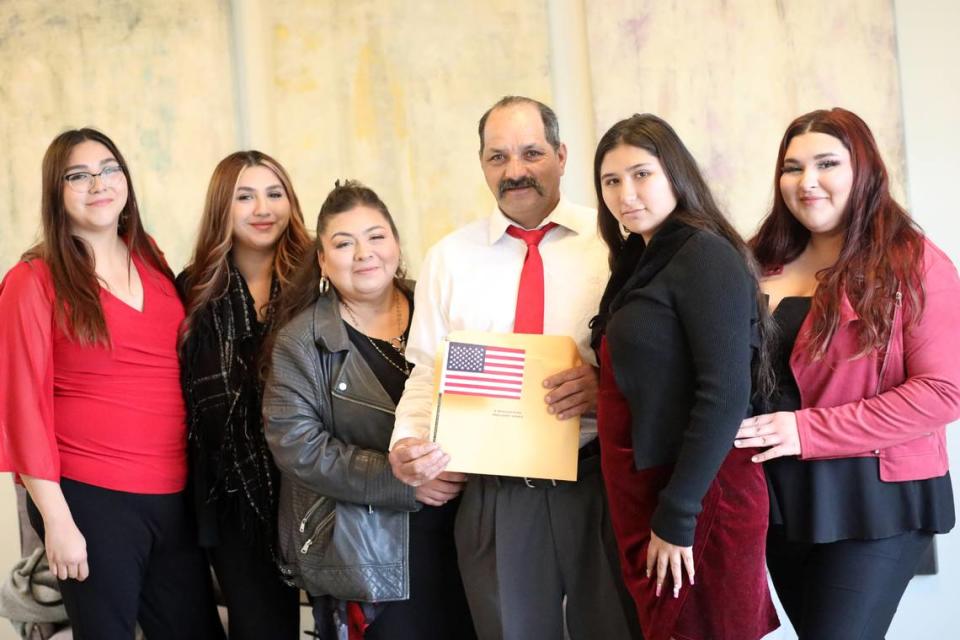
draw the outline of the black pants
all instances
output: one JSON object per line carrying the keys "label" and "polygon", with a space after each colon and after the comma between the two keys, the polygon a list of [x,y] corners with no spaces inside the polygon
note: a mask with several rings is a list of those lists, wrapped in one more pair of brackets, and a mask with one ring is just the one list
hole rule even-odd
{"label": "black pants", "polygon": [[915,531],[876,540],[845,540],[823,544],[801,543],[785,540],[782,527],[771,526],[768,534],[767,559],[770,574],[780,600],[800,640],[878,640],[884,638],[908,583],[922,555],[932,541],[933,533]]}
{"label": "black pants", "polygon": [[218,519],[219,545],[210,549],[210,558],[227,606],[230,640],[296,640],[299,634],[299,590],[283,583],[276,565],[263,544],[254,539],[252,532],[244,529],[239,512],[235,510],[228,514],[220,515]]}
{"label": "black pants", "polygon": [[[410,514],[409,558],[410,596],[407,600],[383,603],[374,607],[375,616],[364,634],[365,640],[474,640],[476,636],[458,568],[453,528],[459,498],[439,507],[424,506],[420,511]],[[324,597],[312,598],[314,616],[320,639],[337,637],[332,627],[333,609],[343,604]]]}
{"label": "black pants", "polygon": [[[62,478],[60,485],[75,522],[86,542],[90,575],[83,583],[73,579],[60,580],[61,594],[76,640],[132,640],[137,621],[150,640],[222,639],[224,635],[217,616],[207,564],[196,542],[196,531],[185,494],[146,495],[109,490]],[[30,500],[27,505],[30,522],[40,537],[44,539],[44,525],[35,504]]]}
{"label": "black pants", "polygon": [[405,601],[387,603],[365,633],[365,640],[471,640],[476,637],[457,563],[453,526],[459,498],[439,507],[424,506],[420,511],[410,514],[409,560],[411,597]]}

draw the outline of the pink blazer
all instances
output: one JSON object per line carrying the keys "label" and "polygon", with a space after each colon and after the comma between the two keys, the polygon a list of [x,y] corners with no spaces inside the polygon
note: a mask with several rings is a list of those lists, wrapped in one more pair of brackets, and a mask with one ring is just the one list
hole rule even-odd
{"label": "pink blazer", "polygon": [[802,336],[809,335],[812,316],[805,318],[789,361],[800,391],[802,408],[796,412],[802,459],[818,459],[873,456],[878,458],[881,481],[907,481],[943,476],[948,470],[945,426],[960,417],[960,279],[950,259],[930,241],[925,239],[923,284],[926,304],[918,324],[905,331],[903,326],[901,296],[898,291],[894,320],[887,348],[856,359],[851,358],[857,351],[857,315],[846,296],[842,299],[840,325],[823,359],[812,363],[804,348]]}

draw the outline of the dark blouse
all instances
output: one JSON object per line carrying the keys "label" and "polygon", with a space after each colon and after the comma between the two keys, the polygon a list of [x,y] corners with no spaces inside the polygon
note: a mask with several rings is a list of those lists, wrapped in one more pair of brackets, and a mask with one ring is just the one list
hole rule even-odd
{"label": "dark blouse", "polygon": [[[409,374],[403,372],[413,366],[406,362],[403,356],[387,341],[369,337],[357,330],[348,323],[344,322],[351,342],[359,352],[395,405],[399,402],[404,386]],[[403,335],[405,339],[409,331],[409,323]]]}
{"label": "dark blouse", "polygon": [[[448,637],[470,640],[475,638],[462,589],[462,584],[457,566],[453,527],[459,499],[455,499],[440,507],[423,506],[420,510],[410,513],[410,529],[409,550],[411,581],[411,600],[436,598],[436,624],[438,629],[448,629]],[[367,336],[344,321],[350,340],[395,404],[399,401],[409,374],[403,372],[413,366],[388,342]],[[409,601],[393,603],[363,603],[361,606],[367,623],[371,624],[390,607],[415,609],[423,604],[412,605]],[[408,295],[408,299],[412,318],[413,299]],[[409,331],[409,321],[402,337],[407,338]],[[382,624],[390,623],[385,619]]]}
{"label": "dark blouse", "polygon": [[[913,530],[944,532],[952,529],[955,519],[950,475],[924,480],[900,482],[882,482],[879,477],[878,460],[872,457],[803,461],[793,456],[768,461],[765,466],[771,505],[770,526],[783,526],[787,539],[802,542],[823,543],[846,539],[878,539]],[[789,365],[790,357],[798,333],[811,305],[810,297],[786,297],[780,303],[772,315],[779,328],[772,351],[777,389],[765,412],[794,411],[801,408],[800,394]]]}

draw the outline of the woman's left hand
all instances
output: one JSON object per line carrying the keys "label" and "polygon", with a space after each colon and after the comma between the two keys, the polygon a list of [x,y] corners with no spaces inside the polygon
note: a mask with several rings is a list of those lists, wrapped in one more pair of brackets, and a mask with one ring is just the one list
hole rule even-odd
{"label": "woman's left hand", "polygon": [[779,457],[799,455],[801,451],[798,428],[795,413],[791,412],[778,412],[770,414],[764,414],[745,419],[741,424],[734,443],[736,448],[755,447],[771,447],[766,450],[752,457],[753,462],[759,463]]}
{"label": "woman's left hand", "polygon": [[660,596],[664,582],[669,571],[672,577],[673,591],[673,597],[678,598],[682,582],[683,567],[686,569],[690,585],[694,585],[694,567],[692,547],[685,547],[674,545],[662,539],[651,530],[651,538],[647,548],[646,567],[646,577],[650,578],[655,567],[656,573],[656,597]]}

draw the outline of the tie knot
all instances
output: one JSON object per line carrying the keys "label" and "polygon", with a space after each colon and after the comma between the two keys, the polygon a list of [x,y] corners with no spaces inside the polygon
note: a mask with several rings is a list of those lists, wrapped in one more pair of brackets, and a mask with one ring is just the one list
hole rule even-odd
{"label": "tie knot", "polygon": [[541,241],[548,231],[557,226],[555,222],[551,222],[538,229],[529,230],[523,229],[517,226],[513,225],[508,226],[507,231],[508,235],[523,240],[527,246],[538,246]]}

